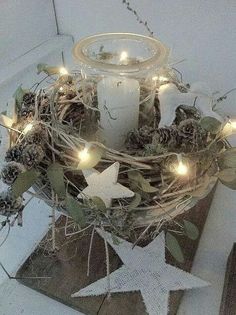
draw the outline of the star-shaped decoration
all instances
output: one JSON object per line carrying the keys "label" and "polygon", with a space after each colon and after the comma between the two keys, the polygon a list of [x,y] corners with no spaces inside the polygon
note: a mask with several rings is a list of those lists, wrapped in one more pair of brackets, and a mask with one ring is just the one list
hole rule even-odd
{"label": "star-shaped decoration", "polygon": [[[0,114],[0,165],[4,160],[6,151],[8,150],[10,144],[9,129],[9,127],[10,129],[15,121],[16,121],[15,104],[13,100],[10,100],[9,102],[8,109],[6,112],[6,113],[8,115]],[[11,116],[12,118],[9,117]]]}
{"label": "star-shaped decoration", "polygon": [[119,172],[119,168],[120,164],[116,162],[106,169],[101,173],[94,169],[82,170],[84,176],[88,185],[82,192],[82,193],[78,195],[78,198],[84,198],[84,196],[93,197],[100,197],[103,201],[107,207],[111,207],[112,199],[123,198],[133,197],[135,193],[124,186],[118,183],[117,182]]}
{"label": "star-shaped decoration", "polygon": [[[124,264],[122,267],[110,274],[110,289],[111,293],[116,292],[121,292],[140,291],[148,313],[150,315],[166,315],[168,312],[168,303],[170,291],[181,290],[208,286],[208,283],[196,277],[173,266],[166,264],[165,257],[165,236],[164,232],[160,233],[150,244],[143,248],[137,246],[133,248],[133,244],[119,238],[120,244],[118,245],[114,244],[112,238],[111,234],[98,229],[97,231],[113,248],[119,256]],[[107,293],[107,278],[102,278],[72,295],[72,297],[80,297],[101,295]]]}
{"label": "star-shaped decoration", "polygon": [[159,88],[158,97],[160,104],[161,119],[159,124],[159,128],[171,125],[175,117],[176,110],[180,104],[188,104],[190,105],[195,104],[195,107],[201,112],[203,116],[210,116],[215,118],[221,121],[222,119],[216,112],[212,110],[213,100],[213,93],[208,89],[206,84],[199,82],[197,82],[192,84],[188,92],[184,93],[179,91],[175,84],[171,83],[165,84]]}

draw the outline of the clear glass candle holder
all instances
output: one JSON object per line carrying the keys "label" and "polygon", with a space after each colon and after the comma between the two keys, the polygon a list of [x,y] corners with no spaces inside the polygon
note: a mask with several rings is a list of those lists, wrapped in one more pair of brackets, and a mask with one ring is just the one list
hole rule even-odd
{"label": "clear glass candle holder", "polygon": [[133,129],[138,128],[141,120],[146,120],[150,123],[154,102],[156,86],[156,74],[159,68],[163,67],[167,62],[169,51],[161,42],[156,39],[140,35],[125,33],[108,33],[91,36],[81,40],[75,46],[73,50],[73,54],[77,62],[79,62],[83,78],[91,84],[97,96],[97,106],[100,113],[100,140],[104,142],[109,147],[118,149],[122,148],[128,132]]}

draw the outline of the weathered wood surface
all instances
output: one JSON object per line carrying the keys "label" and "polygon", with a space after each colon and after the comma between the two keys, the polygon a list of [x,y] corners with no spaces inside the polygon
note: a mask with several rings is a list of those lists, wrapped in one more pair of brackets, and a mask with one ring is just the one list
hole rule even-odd
{"label": "weathered wood surface", "polygon": [[220,311],[219,315],[235,315],[236,313],[236,243],[234,243],[233,247],[228,259],[225,277],[225,279],[222,297]]}
{"label": "weathered wood surface", "polygon": [[[44,276],[50,276],[52,279],[43,280],[21,279],[20,282],[27,286],[74,308],[88,315],[142,315],[146,314],[145,307],[139,292],[113,294],[109,301],[104,295],[95,297],[77,298],[71,299],[71,294],[105,276],[106,272],[104,242],[99,236],[95,234],[92,252],[90,272],[90,276],[87,278],[87,261],[90,239],[90,233],[89,231],[79,237],[72,237],[69,239],[65,239],[63,228],[57,234],[57,240],[60,250],[53,256],[48,254],[44,251],[44,247],[39,245],[30,257],[25,262],[17,273],[17,277]],[[198,204],[188,211],[177,218],[181,220],[184,218],[196,224],[201,234],[206,220],[215,189],[206,197],[198,202]],[[197,249],[199,240],[193,241],[185,237],[179,238],[185,257],[185,264],[180,264],[175,261],[168,252],[166,254],[167,262],[180,268],[186,271],[190,271],[192,266],[194,257]],[[181,291],[171,292],[169,315],[176,314],[183,292]],[[119,268],[122,264],[119,258],[110,247],[110,260],[111,272]],[[64,223],[64,219],[62,216],[57,223],[57,227],[63,227]],[[43,243],[49,237],[50,231],[42,241]]]}

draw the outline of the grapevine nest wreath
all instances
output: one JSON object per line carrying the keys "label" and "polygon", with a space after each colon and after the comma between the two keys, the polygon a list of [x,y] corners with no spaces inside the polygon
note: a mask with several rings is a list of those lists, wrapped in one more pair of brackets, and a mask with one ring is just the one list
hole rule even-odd
{"label": "grapevine nest wreath", "polygon": [[[230,120],[220,121],[213,117],[205,116],[192,104],[179,104],[175,112],[174,120],[170,126],[158,128],[160,119],[159,90],[164,84],[172,84],[182,93],[187,93],[190,88],[188,84],[183,84],[173,69],[166,68],[166,80],[157,86],[153,108],[147,117],[140,104],[138,128],[130,131],[126,136],[125,144],[120,151],[107,147],[98,137],[100,127],[100,114],[94,80],[82,78],[79,72],[61,74],[60,68],[39,64],[38,73],[46,72],[45,80],[51,80],[46,88],[40,88],[39,83],[28,90],[19,87],[15,93],[16,109],[16,120],[9,129],[10,145],[5,156],[6,162],[1,171],[1,180],[10,187],[0,194],[0,214],[7,217],[2,226],[17,220],[21,223],[25,203],[23,195],[26,191],[32,196],[43,200],[52,207],[61,211],[73,219],[77,230],[82,231],[92,226],[108,229],[116,239],[116,235],[127,239],[138,227],[143,227],[145,234],[151,225],[157,232],[164,223],[171,220],[178,232],[193,238],[197,235],[196,227],[189,221],[175,222],[175,217],[193,206],[197,201],[208,193],[218,178],[224,185],[236,190],[236,149],[231,147],[226,139],[227,131],[233,126]],[[111,201],[109,206],[101,196],[86,195],[87,180],[85,175],[91,170],[100,174],[113,166],[118,173],[116,183],[134,194],[118,198],[110,196],[108,187],[106,199]],[[145,83],[141,88],[141,102],[147,98]],[[216,99],[216,103],[227,97],[225,96]],[[136,234],[136,241],[141,236]],[[102,179],[109,180],[108,175]],[[35,190],[29,190],[32,186]]]}

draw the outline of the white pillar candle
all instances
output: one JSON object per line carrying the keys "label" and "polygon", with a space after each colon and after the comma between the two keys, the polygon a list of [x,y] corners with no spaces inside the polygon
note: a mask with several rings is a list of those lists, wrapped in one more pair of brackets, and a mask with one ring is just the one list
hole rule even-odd
{"label": "white pillar candle", "polygon": [[100,111],[100,117],[101,133],[100,131],[101,140],[104,141],[106,146],[117,149],[121,148],[125,141],[127,135],[129,131],[138,127],[140,92],[140,87],[137,80],[128,78],[106,77],[99,81],[97,86],[98,108]]}

